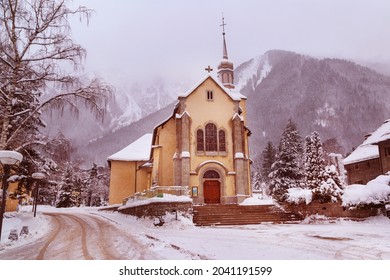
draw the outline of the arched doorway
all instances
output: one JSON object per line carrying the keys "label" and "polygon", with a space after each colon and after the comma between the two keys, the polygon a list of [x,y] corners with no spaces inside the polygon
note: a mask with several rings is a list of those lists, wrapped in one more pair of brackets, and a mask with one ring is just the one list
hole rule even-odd
{"label": "arched doorway", "polygon": [[204,173],[203,178],[204,179],[203,184],[204,199],[204,203],[209,204],[220,204],[221,202],[221,188],[220,177],[219,173],[214,170],[209,170]]}

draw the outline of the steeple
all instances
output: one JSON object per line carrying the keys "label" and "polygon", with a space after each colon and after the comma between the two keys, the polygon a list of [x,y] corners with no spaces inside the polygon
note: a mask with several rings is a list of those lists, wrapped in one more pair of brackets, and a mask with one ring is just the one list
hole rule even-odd
{"label": "steeple", "polygon": [[223,56],[222,60],[219,65],[217,74],[220,81],[226,88],[233,89],[234,87],[234,81],[233,64],[232,62],[228,60],[227,48],[226,43],[225,33],[225,29],[226,23],[225,25],[224,17],[222,17],[222,24],[219,26],[222,26],[223,34],[222,32],[223,38]]}

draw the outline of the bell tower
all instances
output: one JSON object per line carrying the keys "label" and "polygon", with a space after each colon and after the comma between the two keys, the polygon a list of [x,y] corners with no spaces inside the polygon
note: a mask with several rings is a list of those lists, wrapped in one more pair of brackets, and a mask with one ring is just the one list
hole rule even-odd
{"label": "bell tower", "polygon": [[234,77],[233,66],[233,62],[229,61],[228,58],[226,42],[225,35],[225,26],[224,17],[222,17],[222,24],[219,26],[222,26],[223,34],[222,32],[223,38],[223,57],[219,65],[218,66],[218,73],[217,71],[219,81],[227,88],[232,89],[234,88]]}

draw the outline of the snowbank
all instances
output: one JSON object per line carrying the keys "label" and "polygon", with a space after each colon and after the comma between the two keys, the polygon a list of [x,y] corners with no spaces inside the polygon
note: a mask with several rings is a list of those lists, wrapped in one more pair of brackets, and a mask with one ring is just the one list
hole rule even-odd
{"label": "snowbank", "polygon": [[297,204],[301,203],[305,202],[303,203],[309,204],[312,200],[312,191],[308,189],[296,188],[290,188],[289,190],[288,188],[287,200],[288,202]]}
{"label": "snowbank", "polygon": [[192,202],[191,198],[187,196],[179,196],[168,194],[163,194],[163,197],[157,197],[149,198],[141,200],[128,201],[125,205],[118,208],[118,210],[120,210],[137,206],[144,205],[157,202],[157,203],[170,202]]}
{"label": "snowbank", "polygon": [[346,187],[342,196],[342,206],[349,206],[363,204],[377,204],[382,203],[385,201],[389,201],[390,193],[390,185],[389,187],[390,179],[390,174],[385,175],[381,175],[369,182],[365,185],[355,184],[347,186]]}
{"label": "snowbank", "polygon": [[[37,213],[37,217],[33,217],[33,214],[31,206],[24,206],[19,208],[19,212],[6,212],[4,216],[2,234],[0,244],[0,251],[5,248],[20,246],[26,244],[43,236],[49,231],[49,223],[46,216],[44,216],[40,213]],[[19,234],[24,226],[28,226],[29,232],[27,235],[21,235],[17,241],[11,241],[7,239],[11,230],[15,230]]]}
{"label": "snowbank", "polygon": [[264,198],[260,195],[256,194],[253,194],[252,196],[244,200],[240,205],[274,205],[274,203],[272,199],[270,198]]}

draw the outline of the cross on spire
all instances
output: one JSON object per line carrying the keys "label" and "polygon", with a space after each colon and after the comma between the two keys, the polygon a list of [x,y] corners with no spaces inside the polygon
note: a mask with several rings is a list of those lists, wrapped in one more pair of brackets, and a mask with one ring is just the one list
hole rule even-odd
{"label": "cross on spire", "polygon": [[222,24],[219,26],[222,26],[223,31],[223,35],[225,35],[225,26],[227,25],[224,21],[224,17],[222,13]]}
{"label": "cross on spire", "polygon": [[214,70],[210,67],[210,64],[209,66],[204,69],[209,73]]}

